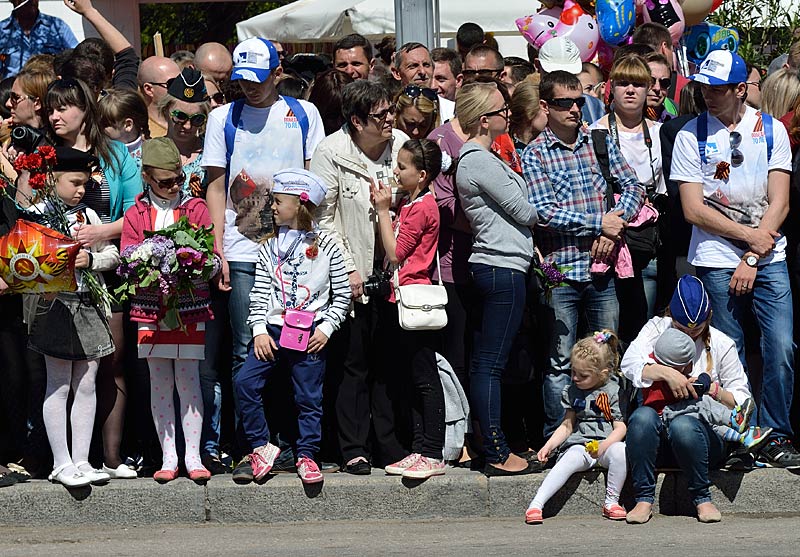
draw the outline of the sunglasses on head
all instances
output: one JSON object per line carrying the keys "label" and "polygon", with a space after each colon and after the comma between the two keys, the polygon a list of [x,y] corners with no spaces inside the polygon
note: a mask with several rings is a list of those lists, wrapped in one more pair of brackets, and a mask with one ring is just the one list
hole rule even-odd
{"label": "sunglasses on head", "polygon": [[171,110],[170,115],[173,121],[178,124],[184,124],[189,120],[191,127],[200,127],[205,124],[207,118],[206,114],[200,113],[190,115],[180,110]]}
{"label": "sunglasses on head", "polygon": [[62,78],[54,81],[49,84],[47,90],[49,92],[55,88],[69,89],[74,88],[79,88],[80,86],[77,80],[72,78]]}
{"label": "sunglasses on head", "polygon": [[651,86],[655,86],[657,82],[661,89],[668,89],[671,84],[671,78],[666,77],[664,78],[651,78]]}
{"label": "sunglasses on head", "polygon": [[439,99],[435,89],[429,88],[423,88],[413,84],[405,87],[403,90],[402,94],[412,99],[422,96],[431,101],[435,102]]}
{"label": "sunglasses on head", "polygon": [[581,108],[585,105],[586,99],[582,96],[575,98],[555,98],[547,100],[546,101],[548,105],[557,107],[565,109],[570,109],[574,104]]}
{"label": "sunglasses on head", "polygon": [[184,173],[182,173],[176,177],[162,180],[155,179],[153,176],[148,173],[147,175],[150,180],[156,185],[161,188],[168,189],[172,187],[177,184],[183,184],[186,178]]}

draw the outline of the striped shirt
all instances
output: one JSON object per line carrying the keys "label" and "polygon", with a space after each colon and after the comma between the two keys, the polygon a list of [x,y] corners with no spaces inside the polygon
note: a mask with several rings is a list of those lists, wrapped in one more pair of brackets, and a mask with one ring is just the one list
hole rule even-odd
{"label": "striped shirt", "polygon": [[[606,213],[605,193],[607,187],[596,158],[590,135],[580,128],[576,142],[573,146],[565,145],[548,127],[523,151],[523,174],[529,188],[529,200],[536,208],[539,218],[535,238],[545,262],[556,266],[572,282],[591,282],[590,268],[591,264],[590,250],[593,242],[601,233],[602,216]],[[611,174],[617,177],[621,196],[614,210],[623,210],[622,218],[628,222],[635,216],[643,202],[644,191],[633,170],[624,159],[615,143],[607,135],[606,139]]]}
{"label": "striped shirt", "polygon": [[[317,327],[330,338],[333,332],[340,327],[346,317],[351,299],[351,292],[342,254],[336,243],[322,232],[309,232],[301,237],[298,244],[279,260],[278,255],[279,237],[272,237],[260,247],[256,264],[254,289],[251,291],[248,324],[252,329],[254,336],[267,333],[267,324],[283,326],[283,309],[299,309],[316,313],[315,322]],[[311,254],[314,237],[318,238],[316,255]]]}

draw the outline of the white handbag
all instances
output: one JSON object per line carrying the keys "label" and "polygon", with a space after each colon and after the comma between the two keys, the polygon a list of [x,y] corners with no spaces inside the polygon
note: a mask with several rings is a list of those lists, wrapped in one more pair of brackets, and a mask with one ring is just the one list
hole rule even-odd
{"label": "white handbag", "polygon": [[447,292],[442,283],[439,257],[437,249],[436,259],[439,279],[438,284],[416,284],[399,286],[399,278],[398,267],[394,272],[395,293],[400,327],[405,330],[438,330],[444,328],[448,321],[445,307],[448,300]]}

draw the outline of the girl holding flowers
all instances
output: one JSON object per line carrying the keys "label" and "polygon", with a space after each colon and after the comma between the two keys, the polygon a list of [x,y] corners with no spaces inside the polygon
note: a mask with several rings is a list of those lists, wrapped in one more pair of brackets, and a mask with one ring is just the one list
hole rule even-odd
{"label": "girl holding flowers", "polygon": [[[123,262],[118,273],[129,280],[122,288],[132,294],[131,319],[138,322],[138,357],[147,359],[150,372],[151,394],[151,409],[163,454],[162,468],[153,475],[156,481],[163,483],[176,479],[178,472],[178,459],[175,441],[177,425],[182,426],[186,444],[184,461],[189,477],[198,483],[210,479],[210,472],[202,465],[199,452],[203,413],[203,406],[199,378],[199,363],[204,357],[204,322],[214,318],[209,306],[210,297],[208,281],[217,270],[203,273],[203,269],[218,268],[217,258],[208,247],[193,241],[179,242],[179,235],[186,239],[188,232],[178,232],[174,241],[164,235],[156,235],[146,239],[145,232],[180,226],[185,218],[194,231],[201,230],[212,225],[205,201],[189,196],[182,191],[183,178],[180,153],[174,143],[169,138],[155,138],[144,143],[142,151],[142,175],[146,188],[137,198],[136,203],[125,212],[121,243]],[[173,393],[176,386],[180,401],[180,424],[176,424],[176,414],[173,404]],[[193,277],[188,286],[180,287],[179,282],[182,271]]]}
{"label": "girl holding flowers", "polygon": [[563,486],[574,473],[586,471],[598,464],[608,469],[607,488],[602,515],[612,520],[623,520],[627,517],[624,508],[619,505],[619,496],[627,474],[624,437],[627,431],[620,402],[623,391],[615,378],[619,368],[618,338],[612,331],[602,330],[577,342],[571,351],[572,382],[562,392],[562,404],[565,409],[564,420],[537,455],[541,462],[546,462],[556,448],[560,455],[555,465],[545,478],[526,512],[525,520],[529,524],[542,524],[542,510],[547,501]]}

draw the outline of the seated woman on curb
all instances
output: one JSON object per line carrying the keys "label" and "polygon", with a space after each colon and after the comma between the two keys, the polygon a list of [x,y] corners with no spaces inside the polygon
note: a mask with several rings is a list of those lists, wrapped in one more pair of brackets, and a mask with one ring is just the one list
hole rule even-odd
{"label": "seated woman on curb", "polygon": [[[648,321],[628,349],[621,363],[621,371],[639,388],[650,387],[654,381],[665,380],[676,399],[698,398],[693,385],[695,377],[686,377],[675,369],[656,363],[651,355],[656,341],[663,331],[671,327],[681,330],[695,340],[696,350],[693,367],[695,376],[703,371],[710,375],[712,384],[708,392],[716,400],[731,408],[744,402],[750,395],[747,378],[739,361],[735,343],[729,337],[710,326],[711,312],[709,299],[701,280],[685,274],[679,281],[665,317],[655,317]],[[719,465],[727,455],[726,444],[708,424],[691,415],[677,416],[666,426],[652,407],[645,406],[635,409],[628,421],[627,452],[636,505],[627,515],[627,523],[642,524],[651,518],[656,486],[655,465],[674,460],[684,473],[700,522],[720,522],[721,514],[711,501],[709,470]]]}

